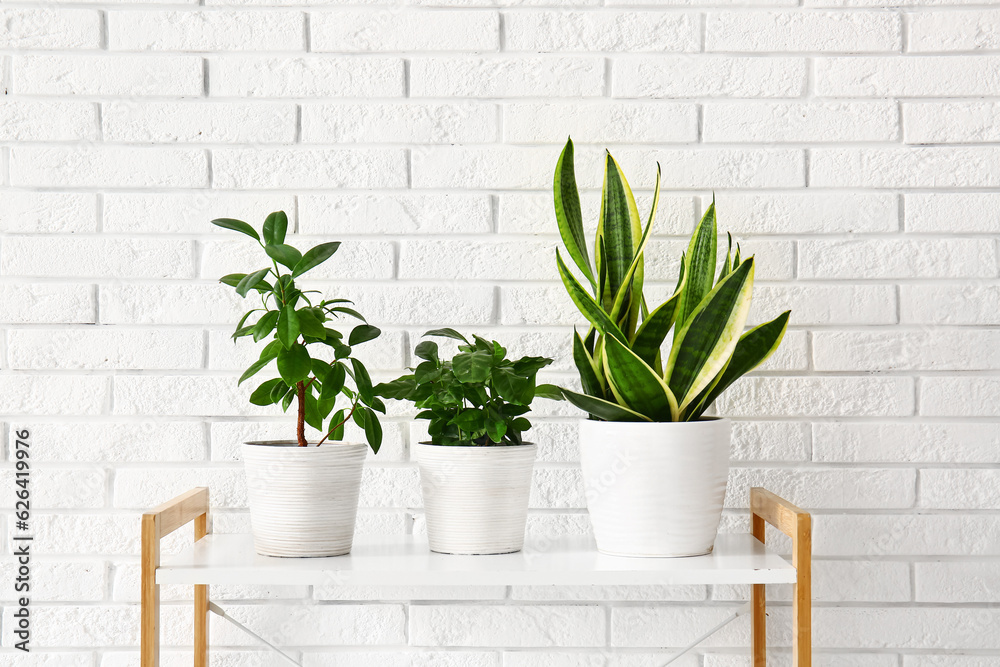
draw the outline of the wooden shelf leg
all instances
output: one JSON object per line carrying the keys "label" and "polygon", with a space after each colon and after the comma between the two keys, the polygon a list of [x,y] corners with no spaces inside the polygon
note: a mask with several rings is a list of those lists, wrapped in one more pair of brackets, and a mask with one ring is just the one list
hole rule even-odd
{"label": "wooden shelf leg", "polygon": [[[194,667],[208,667],[208,625],[209,608],[208,585],[194,585]],[[195,542],[209,533],[208,511],[195,519],[194,526],[194,536]]]}
{"label": "wooden shelf leg", "polygon": [[[752,667],[765,667],[766,663],[766,607],[765,586],[761,584],[753,584],[751,596],[752,606]],[[752,535],[763,544],[765,540],[765,520],[756,514],[752,514]]]}
{"label": "wooden shelf leg", "polygon": [[808,513],[797,517],[796,532],[793,542],[793,564],[797,572],[797,582],[794,587],[793,600],[793,621],[794,625],[793,644],[793,667],[811,667],[811,537],[811,517]]}
{"label": "wooden shelf leg", "polygon": [[159,587],[155,582],[155,574],[160,558],[160,549],[158,516],[147,514],[142,517],[141,536],[141,610],[140,663],[141,667],[159,667]]}

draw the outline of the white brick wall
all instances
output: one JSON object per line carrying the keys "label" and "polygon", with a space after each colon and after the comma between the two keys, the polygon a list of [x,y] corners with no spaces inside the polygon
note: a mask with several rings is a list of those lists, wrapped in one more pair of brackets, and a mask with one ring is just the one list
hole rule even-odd
{"label": "white brick wall", "polygon": [[[986,0],[378,0],[332,5],[314,0],[24,0],[0,6],[0,429],[6,438],[22,426],[34,432],[36,550],[33,654],[25,657],[11,648],[11,550],[0,543],[0,664],[30,667],[123,667],[137,664],[138,511],[196,484],[212,486],[216,531],[248,530],[238,442],[289,434],[289,417],[250,405],[235,380],[253,351],[227,339],[243,304],[215,279],[248,266],[253,248],[207,224],[219,215],[260,221],[270,210],[287,210],[295,243],[344,240],[340,254],[316,276],[318,287],[351,299],[386,334],[365,353],[378,379],[398,374],[423,330],[443,324],[496,337],[518,353],[555,355],[548,379],[574,383],[568,330],[583,321],[556,280],[550,178],[565,136],[573,135],[589,230],[594,226],[605,146],[620,159],[645,209],[659,160],[664,191],[646,275],[653,295],[670,290],[684,237],[715,194],[721,225],[761,260],[752,323],[791,307],[791,327],[780,354],[719,402],[734,421],[733,464],[723,530],[745,530],[747,486],[762,484],[815,511],[815,664],[832,667],[1000,667],[1000,215],[1000,4]],[[695,587],[437,590],[413,604],[367,589],[219,588],[232,613],[316,667],[652,667],[724,614],[746,589]],[[533,437],[541,444],[528,529],[537,534],[586,533],[573,409],[540,403]],[[426,433],[399,404],[390,406],[383,451],[366,469],[359,533],[424,531],[418,480],[408,449]],[[733,625],[680,663],[683,667],[747,666],[748,625]],[[189,590],[166,590],[166,666],[189,664]],[[221,622],[213,625],[218,665],[265,667],[276,664]],[[775,587],[771,643],[777,664],[788,664],[787,588]],[[0,446],[0,487],[9,489],[14,461]],[[0,497],[0,533],[7,535],[12,495]],[[166,548],[191,538],[184,530]]]}

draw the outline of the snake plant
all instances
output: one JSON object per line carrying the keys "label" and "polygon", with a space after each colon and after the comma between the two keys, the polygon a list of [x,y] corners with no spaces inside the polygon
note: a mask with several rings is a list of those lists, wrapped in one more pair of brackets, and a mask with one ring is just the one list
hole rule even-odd
{"label": "snake plant", "polygon": [[[573,357],[580,374],[583,393],[561,388],[563,396],[594,419],[610,421],[690,421],[699,419],[719,395],[743,375],[761,364],[778,348],[787,326],[790,311],[743,333],[751,301],[754,272],[754,257],[741,257],[739,245],[733,253],[731,235],[725,261],[718,268],[715,200],[699,222],[681,259],[676,288],[666,301],[650,310],[644,296],[644,256],[659,200],[660,174],[659,165],[651,210],[643,228],[632,191],[616,160],[606,152],[603,192],[592,262],[585,238],[574,167],[573,144],[569,139],[559,159],[554,176],[554,206],[564,249],[591,289],[573,274],[557,249],[558,273],[572,300],[591,325],[586,337],[574,331]],[[672,328],[674,337],[664,360],[663,344]]]}

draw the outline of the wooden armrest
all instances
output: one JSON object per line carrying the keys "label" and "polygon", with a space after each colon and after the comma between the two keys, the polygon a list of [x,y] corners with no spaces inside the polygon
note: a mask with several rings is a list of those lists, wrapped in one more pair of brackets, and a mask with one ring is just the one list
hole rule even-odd
{"label": "wooden armrest", "polygon": [[158,539],[168,535],[189,522],[209,512],[209,489],[205,487],[197,487],[174,498],[143,514],[143,527],[155,526],[155,532],[149,536]]}
{"label": "wooden armrest", "polygon": [[805,528],[808,529],[811,523],[811,515],[788,501],[761,487],[752,487],[750,495],[750,507],[752,514],[761,518],[793,539]]}

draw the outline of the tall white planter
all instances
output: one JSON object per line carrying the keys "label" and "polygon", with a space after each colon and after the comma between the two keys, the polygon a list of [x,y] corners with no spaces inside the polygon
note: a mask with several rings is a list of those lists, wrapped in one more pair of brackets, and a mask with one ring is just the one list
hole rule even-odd
{"label": "tall white planter", "polygon": [[613,555],[653,557],[675,557],[707,554],[712,550],[721,517],[726,490],[729,465],[731,426],[729,420],[712,418],[694,422],[675,422],[667,423],[582,421],[580,425],[581,462],[588,507],[599,551]]}
{"label": "tall white planter", "polygon": [[369,447],[363,443],[332,442],[318,446],[298,447],[295,442],[252,442],[243,444],[242,452],[246,473],[252,530],[256,552],[261,555],[288,557],[321,557],[343,555],[351,550],[356,519],[362,469]]}
{"label": "tall white planter", "polygon": [[429,544],[431,551],[453,554],[492,554],[516,552],[523,548],[533,465],[537,448],[533,443],[514,446],[456,446],[421,443],[414,446],[414,454],[419,466]]}

